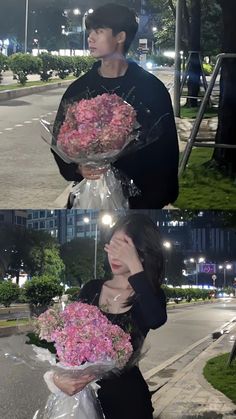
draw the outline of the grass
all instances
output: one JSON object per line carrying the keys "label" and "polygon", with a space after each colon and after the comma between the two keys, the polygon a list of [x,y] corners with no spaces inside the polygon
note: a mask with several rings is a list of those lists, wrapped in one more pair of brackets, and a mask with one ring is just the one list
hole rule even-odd
{"label": "grass", "polygon": [[200,209],[198,208],[207,209],[212,209],[231,210],[236,209],[236,184],[234,180],[224,176],[220,172],[215,169],[211,169],[203,166],[203,164],[210,160],[212,155],[212,150],[203,148],[199,148],[197,149],[193,149],[188,165],[180,179],[180,193],[178,198],[174,205],[176,207],[183,209]]}
{"label": "grass", "polygon": [[229,355],[230,354],[226,353],[216,357],[209,360],[205,366],[203,372],[204,376],[209,383],[215,388],[220,391],[230,399],[236,404],[236,361],[233,362],[230,367],[226,366],[228,359]]}
{"label": "grass", "polygon": [[4,320],[0,321],[0,327],[7,327],[16,326],[30,323],[28,319],[20,319],[18,320]]}
{"label": "grass", "polygon": [[18,83],[6,85],[0,85],[0,91],[9,90],[21,89],[22,88],[36,86],[41,86],[41,85],[45,86],[52,83],[57,82],[67,81],[69,80],[73,80],[76,78],[73,76],[68,76],[63,80],[58,78],[54,78],[47,82],[39,81],[41,80],[37,81],[28,82],[24,85],[22,85]]}
{"label": "grass", "polygon": [[[192,118],[192,119],[196,118],[199,108],[188,108],[184,106],[182,106],[181,109],[181,118]],[[217,108],[208,108],[204,114],[204,119],[208,119],[213,117],[217,117],[218,115]]]}

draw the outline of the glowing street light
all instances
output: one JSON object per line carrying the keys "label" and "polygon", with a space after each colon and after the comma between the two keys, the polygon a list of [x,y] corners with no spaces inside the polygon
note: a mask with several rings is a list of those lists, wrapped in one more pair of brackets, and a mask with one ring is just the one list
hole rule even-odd
{"label": "glowing street light", "polygon": [[205,262],[205,258],[204,257],[200,257],[198,258],[191,258],[188,260],[192,263],[195,263],[196,280],[196,285],[198,285],[198,279],[199,265],[200,263],[204,263]]}
{"label": "glowing street light", "polygon": [[73,14],[78,16],[78,15],[82,14],[81,13],[80,9],[77,8],[73,10]]}
{"label": "glowing street light", "polygon": [[[111,215],[107,214],[104,214],[101,218],[101,219],[96,222],[95,227],[95,238],[94,257],[94,279],[96,279],[97,275],[97,252],[98,234],[98,225],[100,220],[100,223],[107,226],[112,227],[113,220]],[[85,224],[89,224],[90,222],[90,234],[91,232],[91,218],[87,216],[86,215],[83,219],[83,221]]]}
{"label": "glowing street light", "polygon": [[166,250],[165,255],[165,266],[166,284],[168,283],[168,279],[167,272],[168,263],[167,250],[168,252],[171,248],[172,247],[171,242],[167,241],[165,241],[163,242],[163,246]]}
{"label": "glowing street light", "polygon": [[219,270],[222,270],[223,269],[224,280],[223,285],[224,289],[226,286],[226,275],[227,271],[231,270],[232,268],[232,264],[226,262],[223,264],[218,266]]}

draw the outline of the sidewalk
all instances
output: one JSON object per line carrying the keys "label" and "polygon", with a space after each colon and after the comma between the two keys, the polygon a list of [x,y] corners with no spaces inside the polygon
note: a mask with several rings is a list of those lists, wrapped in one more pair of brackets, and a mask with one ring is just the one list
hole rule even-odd
{"label": "sidewalk", "polygon": [[154,416],[155,419],[198,419],[202,418],[211,419],[231,419],[236,418],[236,405],[222,393],[212,387],[205,379],[202,372],[207,360],[223,353],[230,352],[235,338],[236,328],[235,324],[229,332],[223,335],[198,356],[180,372],[175,375],[170,381],[154,394],[152,400],[155,411]]}

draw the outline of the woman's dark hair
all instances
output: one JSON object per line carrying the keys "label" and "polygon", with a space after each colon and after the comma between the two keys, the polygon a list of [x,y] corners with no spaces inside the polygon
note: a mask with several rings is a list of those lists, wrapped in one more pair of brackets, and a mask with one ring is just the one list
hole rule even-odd
{"label": "woman's dark hair", "polygon": [[146,215],[136,213],[134,214],[129,214],[119,219],[113,228],[111,236],[118,231],[124,231],[132,240],[135,246],[139,256],[142,262],[147,279],[150,283],[157,294],[158,292],[163,278],[164,260],[161,237],[158,229],[154,222]]}
{"label": "woman's dark hair", "polygon": [[138,28],[138,21],[135,12],[125,6],[111,3],[110,3],[96,9],[95,11],[87,16],[85,24],[86,24],[86,29],[89,30],[101,28],[108,28],[112,29],[113,35],[116,35],[123,30],[126,34],[126,40],[124,46],[124,53],[127,53],[132,42],[137,32]]}

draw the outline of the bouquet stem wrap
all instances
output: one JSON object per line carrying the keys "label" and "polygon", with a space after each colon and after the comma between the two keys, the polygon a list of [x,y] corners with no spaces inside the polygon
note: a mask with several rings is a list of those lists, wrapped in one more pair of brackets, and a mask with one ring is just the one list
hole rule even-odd
{"label": "bouquet stem wrap", "polygon": [[95,208],[107,210],[112,210],[121,208],[128,209],[128,199],[124,197],[121,181],[116,178],[114,173],[110,166],[109,167],[106,172],[102,174],[100,178],[96,180],[84,180],[74,186],[70,195],[70,207],[73,208],[94,209]]}

